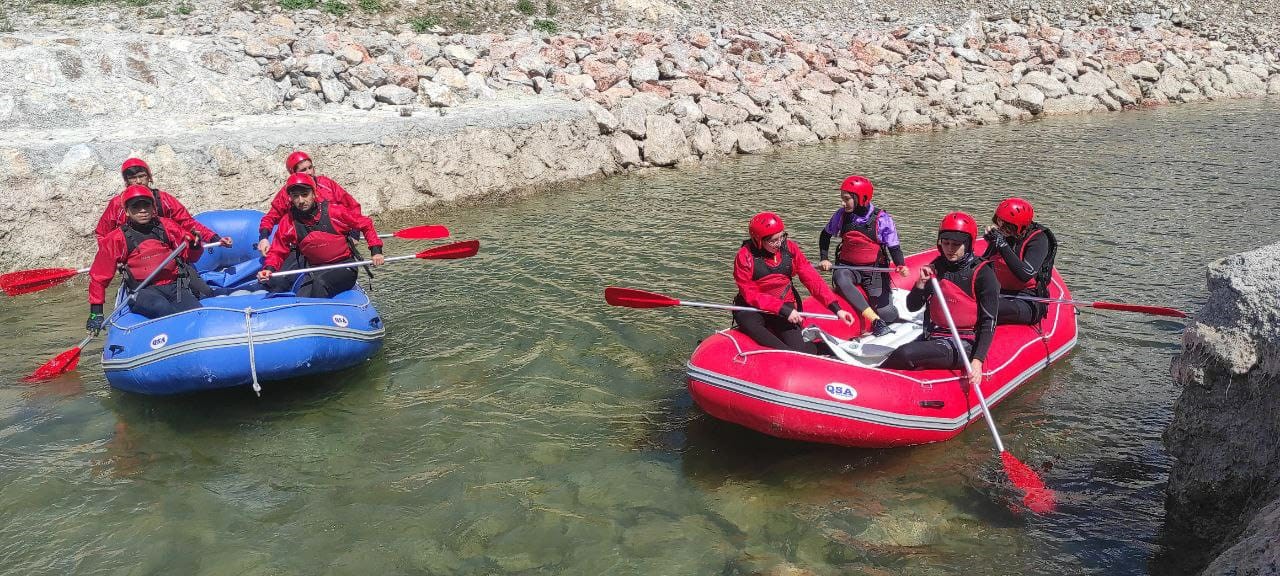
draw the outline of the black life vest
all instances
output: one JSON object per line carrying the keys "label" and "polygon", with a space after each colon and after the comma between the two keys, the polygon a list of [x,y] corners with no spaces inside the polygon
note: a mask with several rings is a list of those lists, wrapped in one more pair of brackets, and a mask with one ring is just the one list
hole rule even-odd
{"label": "black life vest", "polygon": [[1033,290],[1038,296],[1048,297],[1048,286],[1051,280],[1057,248],[1057,241],[1053,234],[1046,228],[1036,223],[1032,223],[1026,235],[1021,238],[1013,248],[1020,259],[1024,258],[1027,246],[1032,238],[1038,235],[1044,235],[1049,244],[1043,262],[1032,278],[1025,282],[1021,281],[1012,272],[1004,258],[997,252],[992,255],[991,261],[1002,291],[1019,292],[1026,290]]}
{"label": "black life vest", "polygon": [[882,210],[875,207],[862,223],[856,223],[857,218],[853,214],[848,212],[842,213],[841,242],[837,250],[838,263],[850,265],[867,266],[876,264],[882,260],[884,253],[884,248],[878,234],[878,220]]}
{"label": "black life vest", "polygon": [[296,211],[291,213],[297,239],[296,249],[310,266],[325,265],[349,259],[353,256],[353,250],[349,236],[337,233],[329,214],[329,201],[322,201],[319,206],[319,216],[314,224],[309,225],[303,222]]}
{"label": "black life vest", "polygon": [[[990,262],[972,255],[972,261],[954,269],[942,270],[936,267],[938,283],[956,328],[962,338],[969,339],[974,338],[979,313],[976,292],[976,282],[980,269]],[[930,336],[950,338],[950,332],[946,323],[946,316],[935,293],[928,300],[927,306],[931,327]]]}
{"label": "black life vest", "polygon": [[[124,281],[131,290],[142,282],[177,246],[168,237],[162,224],[156,220],[145,233],[128,224],[121,227],[126,241],[125,260],[122,266],[127,273]],[[180,266],[176,258],[169,261],[154,278],[150,284],[155,286],[166,285],[178,279],[181,273]]]}

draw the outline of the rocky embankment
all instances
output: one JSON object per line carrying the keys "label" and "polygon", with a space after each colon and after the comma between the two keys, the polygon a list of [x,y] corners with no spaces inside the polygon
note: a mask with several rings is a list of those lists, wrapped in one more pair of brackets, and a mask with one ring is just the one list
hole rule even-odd
{"label": "rocky embankment", "polygon": [[[294,147],[317,149],[320,170],[335,176],[373,212],[629,170],[675,165],[834,139],[1164,104],[1280,93],[1280,71],[1275,53],[1229,45],[1148,17],[1111,26],[1049,21],[1035,14],[992,20],[975,15],[961,24],[789,30],[722,25],[714,28],[610,28],[556,35],[526,32],[455,35],[349,28],[315,9],[288,14],[231,11],[214,23],[196,18],[152,33],[124,31],[110,21],[93,30],[0,35],[0,207],[17,217],[0,222],[0,259],[10,267],[38,262],[83,263],[93,245],[65,232],[88,236],[98,204],[119,188],[118,165],[129,154],[150,160],[159,185],[181,196],[193,210],[263,205],[284,175],[279,162]],[[15,241],[33,232],[42,239],[36,246]],[[644,4],[661,21],[664,3]],[[536,114],[511,114],[509,110],[544,110]]]}
{"label": "rocky embankment", "polygon": [[1156,572],[1255,575],[1280,575],[1280,288],[1280,243],[1225,258],[1210,265],[1208,273],[1209,301],[1195,323],[1184,332],[1183,350],[1172,362],[1172,374],[1184,389],[1164,437],[1174,462],[1167,492],[1165,537],[1167,552],[1157,560]]}

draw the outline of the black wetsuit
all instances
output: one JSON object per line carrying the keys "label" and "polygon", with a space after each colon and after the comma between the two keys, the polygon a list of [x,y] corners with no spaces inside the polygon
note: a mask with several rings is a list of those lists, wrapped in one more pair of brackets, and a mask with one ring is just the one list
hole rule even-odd
{"label": "black wetsuit", "polygon": [[[1015,239],[1011,245],[997,232],[987,233],[986,238],[990,241],[983,257],[1007,269],[1007,274],[997,270],[997,277],[1001,282],[1001,298],[997,320],[1001,324],[1016,324],[1029,325],[1038,323],[1045,315],[1047,308],[1045,303],[1006,297],[1020,295],[1042,297],[1048,297],[1047,284],[1050,280],[1056,248],[1056,243],[1051,231],[1033,222],[1024,235]],[[1015,284],[1025,283],[1036,280],[1035,286],[1017,288]],[[1002,274],[1010,275],[1001,278]]]}
{"label": "black wetsuit", "polygon": [[[953,264],[939,256],[930,264],[938,274],[939,282],[950,281],[976,300],[976,321],[972,331],[961,330],[961,337],[970,358],[984,361],[993,340],[998,308],[1003,304],[999,297],[999,284],[989,264],[971,253]],[[883,368],[912,370],[921,369],[962,369],[963,360],[957,352],[945,318],[933,318],[927,310],[924,318],[925,334],[921,339],[904,345],[895,350],[879,367]],[[935,296],[930,282],[922,288],[913,288],[907,298],[907,308],[913,311],[921,309]],[[952,316],[959,316],[961,311],[952,308]]]}

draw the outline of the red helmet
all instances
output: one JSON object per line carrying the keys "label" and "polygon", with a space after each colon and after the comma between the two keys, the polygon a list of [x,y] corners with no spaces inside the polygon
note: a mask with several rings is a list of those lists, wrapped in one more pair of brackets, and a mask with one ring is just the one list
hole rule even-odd
{"label": "red helmet", "polygon": [[307,153],[300,151],[296,151],[288,156],[286,162],[286,167],[288,172],[293,173],[296,166],[303,161],[307,161],[311,160]]}
{"label": "red helmet", "polygon": [[151,177],[151,172],[148,165],[142,160],[138,158],[128,158],[122,163],[121,170],[122,178],[126,172],[133,168],[140,167],[145,170],[148,176]]}
{"label": "red helmet", "polygon": [[867,205],[873,197],[874,187],[870,180],[863,176],[859,175],[854,175],[846,178],[843,182],[840,188],[841,192],[848,193],[857,199],[859,205]]}
{"label": "red helmet", "polygon": [[755,215],[750,222],[749,229],[750,237],[757,246],[761,246],[764,238],[778,233],[784,230],[784,223],[778,215],[772,212],[762,212]]}
{"label": "red helmet", "polygon": [[967,243],[967,249],[972,252],[973,246],[973,242],[978,238],[977,229],[977,225],[975,219],[965,212],[957,211],[949,213],[943,217],[938,229],[940,239],[945,232],[957,232],[968,236]]}
{"label": "red helmet", "polygon": [[1023,199],[1016,197],[1012,197],[1004,200],[997,206],[993,220],[993,224],[997,218],[1015,226],[1017,230],[1017,234],[1021,235],[1032,222],[1034,218],[1034,211],[1031,205]]}
{"label": "red helmet", "polygon": [[297,186],[305,186],[314,190],[316,186],[313,178],[309,174],[303,173],[294,173],[287,179],[285,187],[286,191]]}
{"label": "red helmet", "polygon": [[121,193],[121,200],[122,206],[127,206],[132,199],[144,198],[154,204],[154,197],[152,192],[148,187],[140,185],[130,185]]}

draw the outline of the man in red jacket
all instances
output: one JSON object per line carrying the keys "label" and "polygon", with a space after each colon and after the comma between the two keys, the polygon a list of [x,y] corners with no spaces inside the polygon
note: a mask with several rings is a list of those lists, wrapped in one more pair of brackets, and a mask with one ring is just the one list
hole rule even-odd
{"label": "man in red jacket", "polygon": [[[104,235],[89,271],[90,281],[88,291],[90,314],[85,327],[96,334],[104,326],[103,309],[106,289],[119,268],[124,268],[124,283],[133,290],[160,265],[169,254],[183,244],[190,246],[178,259],[194,260],[200,257],[202,250],[199,239],[171,219],[155,216],[154,194],[145,185],[129,186],[121,196],[129,222]],[[199,307],[200,303],[192,287],[185,267],[176,259],[165,264],[147,286],[136,292],[130,308],[134,312],[149,318],[156,318]]]}
{"label": "man in red jacket", "polygon": [[[305,152],[295,151],[286,160],[286,168],[290,174],[302,173],[311,176],[315,183],[314,191],[318,202],[327,201],[334,205],[340,205],[349,212],[358,215],[362,215],[360,204],[336,182],[327,176],[317,174],[312,161]],[[291,199],[286,190],[287,186],[282,186],[273,199],[269,209],[260,222],[259,228],[260,238],[257,249],[265,255],[268,251],[270,243],[267,239],[271,231],[289,210],[291,206]]]}
{"label": "man in red jacket", "polygon": [[[152,175],[148,166],[143,160],[136,158],[129,158],[122,164],[121,171],[126,186],[142,186],[148,189],[152,195],[154,208],[153,217],[162,217],[173,221],[185,230],[196,230],[203,242],[219,241],[219,235],[194,219],[182,203],[168,193],[153,187]],[[104,237],[126,223],[127,218],[122,193],[113,197],[108,203],[95,229],[95,235],[100,244]],[[231,246],[231,237],[224,237],[220,239],[224,246]]]}
{"label": "man in red jacket", "polygon": [[[371,260],[375,266],[383,264],[382,243],[370,219],[331,202],[317,200],[315,181],[307,173],[294,173],[287,182],[286,189],[291,201],[291,207],[282,220],[266,255],[263,268],[258,275],[258,281],[272,291],[285,291],[292,283],[292,278],[283,283],[271,282],[273,272],[281,270],[286,258],[293,252],[300,267],[318,266],[357,260],[357,253],[350,235],[353,230],[362,232],[372,255]],[[357,276],[356,267],[345,267],[311,273],[295,293],[301,297],[328,298],[354,287]]]}

